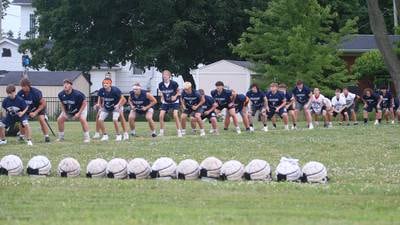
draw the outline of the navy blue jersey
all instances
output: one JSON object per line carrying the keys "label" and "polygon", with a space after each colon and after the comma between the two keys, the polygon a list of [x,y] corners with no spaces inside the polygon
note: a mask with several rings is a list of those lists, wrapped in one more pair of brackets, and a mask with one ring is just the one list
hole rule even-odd
{"label": "navy blue jersey", "polygon": [[165,103],[175,103],[179,100],[172,101],[172,96],[174,96],[178,93],[178,89],[179,87],[178,83],[172,80],[171,80],[167,88],[164,82],[159,83],[159,89],[163,96]]}
{"label": "navy blue jersey", "polygon": [[250,90],[250,91],[247,92],[246,95],[250,100],[252,104],[253,107],[260,107],[264,105],[264,101],[265,95],[264,93],[260,91],[254,92]]}
{"label": "navy blue jersey", "polygon": [[108,111],[112,111],[114,110],[114,106],[117,105],[121,98],[121,96],[122,94],[120,89],[114,86],[112,86],[110,91],[109,92],[107,91],[103,88],[100,89],[98,93],[98,96],[103,98],[104,106],[104,108]]}
{"label": "navy blue jersey", "polygon": [[86,97],[85,96],[82,92],[78,91],[79,90],[72,89],[72,92],[69,94],[65,93],[65,91],[61,91],[58,95],[59,100],[60,100],[63,105],[65,109],[67,114],[73,114],[77,113],[80,109],[82,105],[82,104]]}
{"label": "navy blue jersey", "polygon": [[215,102],[214,98],[210,97],[212,96],[204,95],[205,101],[206,102],[202,105],[202,109],[205,111],[206,111],[210,110],[213,106]]}
{"label": "navy blue jersey", "polygon": [[196,105],[200,102],[201,96],[197,91],[193,90],[192,89],[192,93],[189,94],[184,91],[182,92],[181,96],[184,101],[186,109],[187,108],[192,108],[192,106]]}
{"label": "navy blue jersey", "polygon": [[387,91],[385,95],[382,94],[384,93],[380,93],[382,97],[382,101],[381,104],[382,108],[388,108],[392,107],[392,99],[393,97],[391,93]]}
{"label": "navy blue jersey", "polygon": [[4,108],[5,109],[8,116],[16,117],[18,116],[17,113],[22,111],[26,109],[28,106],[25,101],[21,97],[17,96],[13,99],[9,98],[11,97],[7,97],[3,100],[2,104],[2,108]]}
{"label": "navy blue jersey", "polygon": [[246,99],[246,96],[242,94],[237,94],[235,100],[234,104],[237,105],[239,105],[245,103]]}
{"label": "navy blue jersey", "polygon": [[230,102],[231,104],[231,101],[232,91],[224,89],[223,89],[221,93],[218,93],[217,90],[215,90],[211,91],[211,95],[217,103],[219,107],[227,107]]}
{"label": "navy blue jersey", "polygon": [[298,103],[302,104],[306,104],[309,100],[309,96],[311,92],[311,90],[306,86],[302,86],[304,87],[300,90],[296,87],[293,89],[292,94]]}
{"label": "navy blue jersey", "polygon": [[29,112],[33,112],[39,107],[40,101],[42,98],[42,92],[36,88],[32,87],[30,87],[30,91],[27,93],[23,92],[23,90],[21,90],[16,94],[23,99],[24,99],[25,103],[29,106],[28,111]]}
{"label": "navy blue jersey", "polygon": [[138,109],[142,109],[144,107],[148,106],[150,104],[150,100],[147,97],[147,91],[145,90],[141,90],[141,92],[139,96],[136,96],[133,90],[132,92],[131,90],[130,95],[130,100],[133,105]]}
{"label": "navy blue jersey", "polygon": [[286,98],[285,97],[284,93],[277,91],[276,93],[272,93],[272,91],[269,91],[266,95],[266,97],[268,101],[268,106],[271,108],[275,108],[281,105]]}
{"label": "navy blue jersey", "polygon": [[374,93],[370,96],[366,96],[365,94],[362,98],[367,104],[368,105],[374,106],[377,105],[378,102],[380,98],[380,95],[376,93]]}
{"label": "navy blue jersey", "polygon": [[400,99],[397,97],[395,97],[394,100],[394,108],[397,109],[399,108],[400,103]]}
{"label": "navy blue jersey", "polygon": [[287,103],[291,103],[289,102],[291,101],[293,97],[292,93],[288,92],[287,92],[283,95],[285,95],[286,101]]}

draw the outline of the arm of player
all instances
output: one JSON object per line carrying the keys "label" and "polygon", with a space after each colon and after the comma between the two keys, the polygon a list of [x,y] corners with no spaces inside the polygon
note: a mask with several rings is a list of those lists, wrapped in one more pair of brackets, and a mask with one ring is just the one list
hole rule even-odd
{"label": "arm of player", "polygon": [[26,108],[22,111],[18,112],[18,116],[20,117],[24,116],[27,111],[28,111],[29,107],[30,106],[26,106]]}
{"label": "arm of player", "polygon": [[124,96],[122,94],[121,96],[118,103],[113,107],[118,110],[119,110],[121,106],[123,106],[126,102],[126,100]]}
{"label": "arm of player", "polygon": [[377,104],[377,108],[380,109],[381,108],[381,104],[383,100],[383,98],[380,94],[379,96],[379,99]]}
{"label": "arm of player", "polygon": [[128,103],[131,109],[131,110],[135,110],[135,106],[133,104],[131,100],[131,98],[129,95],[128,99]]}
{"label": "arm of player", "polygon": [[214,109],[215,111],[218,106],[218,105],[215,101],[212,106],[209,110],[205,111],[204,114],[207,115],[214,111]]}
{"label": "arm of player", "polygon": [[194,110],[196,110],[200,107],[205,103],[205,98],[206,97],[202,96],[201,95],[199,103],[191,108]]}
{"label": "arm of player", "polygon": [[285,107],[286,103],[286,99],[283,99],[282,104],[281,102],[281,106],[280,104],[276,109],[276,111],[278,111],[282,108]]}
{"label": "arm of player", "polygon": [[74,116],[76,119],[80,117],[82,112],[83,112],[83,111],[87,106],[87,101],[85,98],[82,102],[81,106],[79,110]]}
{"label": "arm of player", "polygon": [[292,97],[289,102],[286,106],[287,109],[291,106],[293,105],[293,109],[294,107],[295,100],[294,97]]}
{"label": "arm of player", "polygon": [[44,110],[47,104],[46,100],[43,98],[41,98],[40,102],[39,100],[39,105],[37,109],[33,112],[32,112],[29,114],[32,118],[37,116],[37,114],[43,110],[43,108]]}
{"label": "arm of player", "polygon": [[150,93],[146,93],[147,100],[148,99],[150,100],[150,104],[147,106],[142,108],[143,111],[146,111],[152,107],[157,104],[157,101],[155,97]]}

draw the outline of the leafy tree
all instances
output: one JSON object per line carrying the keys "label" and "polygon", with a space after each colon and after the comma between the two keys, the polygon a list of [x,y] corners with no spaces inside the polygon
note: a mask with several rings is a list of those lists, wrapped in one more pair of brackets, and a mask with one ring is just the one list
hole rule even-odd
{"label": "leafy tree", "polygon": [[[154,65],[160,69],[169,68],[172,72],[182,74],[187,80],[189,73],[189,69],[194,67],[199,63],[209,63],[222,58],[239,58],[231,53],[228,43],[235,43],[249,24],[249,15],[244,13],[245,9],[250,9],[254,7],[265,8],[267,0],[183,0],[179,1],[167,0],[152,1],[144,0],[113,0],[91,1],[69,0],[37,0],[33,2],[39,19],[39,37],[24,44],[19,50],[30,49],[33,58],[32,63],[35,68],[45,66],[51,70],[59,70],[76,69],[86,71],[90,70],[92,66],[105,62],[110,65],[125,61],[131,61],[142,67]],[[51,46],[47,44],[51,39]]]}
{"label": "leafy tree", "polygon": [[2,35],[2,26],[1,22],[3,18],[5,16],[5,12],[6,8],[9,6],[9,0],[0,0],[0,38]]}
{"label": "leafy tree", "polygon": [[294,0],[273,0],[265,11],[257,10],[250,11],[250,27],[244,32],[239,41],[239,44],[233,47],[234,52],[256,64],[256,71],[264,75],[267,82],[276,81],[291,84],[297,79],[301,79],[311,86],[320,87],[324,93],[331,94],[334,88],[342,86],[351,82],[352,76],[350,76],[345,68],[344,63],[339,57],[336,47],[344,36],[355,31],[355,26],[356,20],[348,20],[344,26],[337,32],[332,30],[332,26],[335,16],[330,7],[323,7],[318,4],[317,0],[306,0],[302,1]]}
{"label": "leafy tree", "polygon": [[357,58],[353,66],[353,71],[357,78],[358,79],[360,79],[366,77],[372,78],[377,75],[388,75],[389,73],[386,67],[381,54],[378,50],[374,50],[374,51],[367,52]]}

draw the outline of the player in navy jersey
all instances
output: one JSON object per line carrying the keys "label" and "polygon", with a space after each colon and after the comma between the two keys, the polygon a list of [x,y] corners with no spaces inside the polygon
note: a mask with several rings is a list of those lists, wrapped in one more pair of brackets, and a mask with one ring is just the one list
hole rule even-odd
{"label": "player in navy jersey", "polygon": [[288,117],[290,117],[292,124],[291,130],[297,129],[296,121],[295,106],[295,101],[296,101],[292,94],[293,93],[288,92],[287,89],[287,85],[282,83],[283,84],[279,84],[279,91],[281,92],[285,95],[286,101],[286,105],[285,107],[287,111],[288,115]]}
{"label": "player in navy jersey", "polygon": [[164,135],[165,124],[164,119],[167,112],[171,110],[173,111],[173,119],[174,117],[178,137],[182,137],[182,134],[180,128],[181,127],[180,123],[179,114],[178,114],[180,106],[179,101],[179,95],[180,95],[178,83],[171,79],[171,72],[165,69],[162,73],[162,77],[163,81],[159,84],[158,88],[161,93],[161,105],[159,117],[160,125],[160,130],[159,135],[162,136]]}
{"label": "player in navy jersey", "polygon": [[16,88],[13,84],[6,86],[7,97],[3,100],[2,104],[2,108],[5,109],[6,116],[0,120],[0,145],[6,144],[8,142],[5,138],[5,130],[10,127],[15,125],[15,123],[21,123],[21,128],[26,136],[28,146],[32,146],[31,135],[31,130],[29,125],[27,111],[28,113],[29,108],[24,99],[16,95]]}
{"label": "player in navy jersey", "polygon": [[183,91],[181,95],[181,102],[183,113],[182,111],[181,119],[182,131],[182,135],[186,134],[185,128],[186,130],[186,121],[188,116],[190,117],[191,121],[192,129],[193,134],[195,131],[196,124],[198,124],[200,128],[200,136],[205,136],[204,125],[203,121],[201,117],[203,110],[202,106],[205,102],[205,98],[200,93],[195,90],[192,89],[192,86],[190,82],[185,82]]}
{"label": "player in navy jersey", "polygon": [[295,102],[295,108],[296,122],[297,120],[299,111],[303,109],[308,126],[309,129],[313,129],[313,127],[310,110],[309,111],[310,102],[310,98],[312,94],[311,89],[304,85],[302,81],[300,80],[299,79],[296,83],[296,87],[292,90],[292,94],[296,101]]}
{"label": "player in navy jersey", "polygon": [[[50,142],[49,133],[49,129],[46,122],[46,102],[44,98],[42,96],[42,92],[38,89],[31,86],[31,82],[27,78],[23,78],[20,82],[21,90],[16,94],[19,96],[24,99],[26,103],[29,107],[27,113],[28,116],[33,119],[37,118],[41,127],[42,132],[45,138],[45,142]],[[20,132],[20,136],[22,139],[24,135],[23,132]]]}
{"label": "player in navy jersey", "polygon": [[157,137],[153,117],[154,110],[153,107],[157,102],[153,95],[145,90],[142,89],[140,84],[138,83],[133,86],[133,90],[130,93],[129,100],[128,100],[131,110],[129,116],[129,123],[131,131],[131,136],[136,136],[135,125],[135,121],[138,116],[144,116],[148,122],[151,132],[152,137]]}
{"label": "player in navy jersey", "polygon": [[[203,105],[202,106],[202,113],[201,118],[202,120],[207,119],[208,119],[209,123],[211,123],[211,127],[210,133],[218,135],[219,133],[217,125],[217,117],[215,111],[218,105],[212,97],[208,95],[205,95],[205,93],[203,89],[199,89],[198,92],[199,90],[200,95],[204,96],[205,101]],[[192,127],[194,127],[197,125],[196,124],[192,122]]]}
{"label": "player in navy jersey", "polygon": [[253,121],[253,117],[257,117],[256,116],[260,117],[263,124],[263,129],[265,132],[266,128],[266,100],[265,95],[259,88],[257,84],[252,84],[249,91],[246,94],[250,101],[249,106],[250,104],[250,109],[248,113],[250,128],[253,132],[254,130]]}
{"label": "player in navy jersey", "polygon": [[[122,136],[120,132],[118,121],[120,117],[123,112],[123,106],[125,102],[125,98],[122,94],[120,89],[112,85],[112,80],[109,78],[105,78],[103,81],[103,87],[99,90],[98,94],[101,99],[101,106],[99,118],[99,122],[101,130],[103,134],[101,141],[108,141],[109,139],[106,129],[104,125],[104,120],[111,114],[116,134],[116,141],[122,141]],[[125,131],[124,136],[124,140],[128,140],[129,136]]]}
{"label": "player in navy jersey", "polygon": [[396,116],[399,123],[400,123],[400,99],[399,99],[400,97],[395,97],[394,100],[394,110],[395,116]]}
{"label": "player in navy jersey", "polygon": [[387,123],[389,123],[389,116],[392,124],[394,124],[395,115],[394,112],[394,99],[391,92],[387,88],[386,86],[382,86],[380,89],[380,94],[382,98],[381,104],[381,108],[383,116],[384,116]]}
{"label": "player in navy jersey", "polygon": [[266,93],[267,103],[267,120],[271,120],[275,114],[277,114],[283,119],[284,125],[285,130],[289,130],[288,125],[288,118],[286,106],[286,99],[285,95],[281,92],[278,91],[278,85],[277,83],[273,83],[270,85],[270,89],[271,90]]}
{"label": "player in navy jersey", "polygon": [[[235,112],[240,114],[242,118],[243,123],[244,127],[245,125],[246,131],[252,131],[250,128],[249,118],[248,111],[248,106],[250,101],[248,97],[243,94],[237,94],[234,92],[236,95],[236,97],[234,103],[235,108]],[[229,118],[228,119],[229,121]]]}
{"label": "player in navy jersey", "polygon": [[59,135],[58,141],[64,141],[64,127],[65,121],[70,120],[79,120],[82,126],[84,139],[84,143],[90,143],[89,128],[87,121],[87,103],[85,95],[81,92],[73,88],[73,84],[71,80],[67,79],[63,81],[64,87],[63,91],[62,91],[57,95],[61,103],[61,109],[62,111],[57,120],[58,125]]}
{"label": "player in navy jersey", "polygon": [[241,132],[240,127],[239,127],[237,115],[236,115],[234,103],[236,96],[231,90],[228,90],[224,88],[224,83],[221,81],[217,81],[215,85],[216,89],[211,91],[211,95],[214,99],[218,105],[215,111],[218,117],[220,115],[222,110],[226,108],[226,112],[224,124],[224,130],[227,130],[230,122],[229,117],[232,117],[233,123],[236,128],[236,131],[239,135]]}
{"label": "player in navy jersey", "polygon": [[363,112],[364,124],[367,124],[368,120],[368,114],[373,111],[375,111],[375,125],[378,125],[381,121],[382,112],[381,109],[382,95],[381,97],[378,93],[374,93],[372,89],[368,88],[366,88],[365,90],[364,88],[362,100],[364,103],[364,108]]}

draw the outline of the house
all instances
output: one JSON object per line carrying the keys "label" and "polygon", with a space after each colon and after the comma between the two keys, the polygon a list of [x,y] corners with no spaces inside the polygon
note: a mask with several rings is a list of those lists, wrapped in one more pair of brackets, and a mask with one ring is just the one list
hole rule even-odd
{"label": "house", "polygon": [[[42,91],[43,97],[50,98],[57,98],[60,91],[63,90],[63,80],[66,79],[72,80],[74,84],[74,88],[82,92],[88,97],[90,93],[90,82],[85,78],[81,72],[77,71],[56,72],[46,71],[32,71],[28,72],[28,76],[33,86],[38,88]],[[6,91],[5,91],[8,84],[13,84],[17,85],[17,90],[19,90],[19,82],[22,76],[23,71],[0,71],[0,96],[5,96]]]}
{"label": "house", "polygon": [[19,31],[21,35],[21,39],[31,38],[35,37],[34,34],[35,26],[36,24],[35,9],[32,5],[32,0],[13,0],[11,4],[15,6],[19,6],[20,7],[20,11],[19,15],[20,15]]}
{"label": "house", "polygon": [[207,65],[201,66],[197,69],[190,71],[196,84],[196,88],[200,89],[204,89],[205,93],[209,94],[211,90],[215,89],[215,81],[223,81],[227,88],[235,90],[239,93],[246,93],[250,85],[251,81],[251,76],[256,73],[252,70],[252,63],[245,61],[225,60],[221,60],[214,63]]}
{"label": "house", "polygon": [[20,39],[0,38],[0,70],[15,71],[23,71],[24,69],[22,65],[22,54],[18,52],[19,45],[22,43],[22,40]]}

